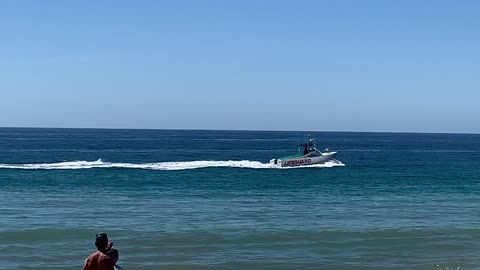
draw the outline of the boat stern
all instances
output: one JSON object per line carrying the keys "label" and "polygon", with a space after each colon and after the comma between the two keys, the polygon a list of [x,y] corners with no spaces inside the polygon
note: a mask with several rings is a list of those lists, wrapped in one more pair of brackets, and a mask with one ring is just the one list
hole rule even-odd
{"label": "boat stern", "polygon": [[280,159],[271,159],[269,163],[270,165],[274,165],[275,166],[280,165],[282,164]]}

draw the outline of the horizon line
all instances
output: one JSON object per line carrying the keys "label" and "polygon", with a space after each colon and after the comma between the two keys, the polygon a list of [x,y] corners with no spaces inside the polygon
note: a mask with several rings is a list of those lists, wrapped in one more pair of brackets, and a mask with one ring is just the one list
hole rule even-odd
{"label": "horizon line", "polygon": [[172,131],[176,130],[181,131],[230,131],[265,132],[314,132],[337,133],[386,133],[409,134],[447,134],[470,135],[480,135],[480,132],[432,132],[410,131],[364,131],[342,130],[285,130],[251,129],[210,129],[206,128],[202,129],[194,128],[131,128],[109,127],[45,127],[35,126],[31,127],[21,126],[0,126],[0,129],[79,129],[102,130],[168,130]]}

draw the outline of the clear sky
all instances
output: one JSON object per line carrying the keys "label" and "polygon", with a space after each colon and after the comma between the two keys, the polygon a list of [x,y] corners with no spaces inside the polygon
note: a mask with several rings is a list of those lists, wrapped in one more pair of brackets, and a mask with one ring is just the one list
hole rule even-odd
{"label": "clear sky", "polygon": [[24,1],[0,0],[0,126],[221,129],[453,132],[480,132],[480,1],[405,0],[397,1],[380,0],[282,1],[275,0],[227,1],[62,1]]}

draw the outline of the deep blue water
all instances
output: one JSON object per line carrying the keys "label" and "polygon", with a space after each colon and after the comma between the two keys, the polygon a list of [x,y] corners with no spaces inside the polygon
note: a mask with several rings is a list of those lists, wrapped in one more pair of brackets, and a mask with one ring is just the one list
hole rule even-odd
{"label": "deep blue water", "polygon": [[329,132],[309,132],[310,136],[316,138],[318,146],[339,151],[338,159],[346,166],[286,169],[271,169],[267,164],[270,159],[291,154],[304,132],[202,131],[155,130],[59,129],[30,129],[0,128],[0,269],[80,269],[84,259],[94,248],[92,241],[96,231],[106,231],[120,252],[120,263],[127,269],[452,269],[480,269],[480,135],[456,134],[347,133]]}

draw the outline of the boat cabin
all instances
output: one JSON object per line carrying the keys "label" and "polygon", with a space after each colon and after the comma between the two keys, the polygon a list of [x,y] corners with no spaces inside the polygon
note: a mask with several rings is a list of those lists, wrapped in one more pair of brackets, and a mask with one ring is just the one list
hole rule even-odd
{"label": "boat cabin", "polygon": [[315,156],[321,154],[316,148],[315,145],[315,140],[313,139],[308,139],[310,140],[306,140],[304,144],[300,144],[299,147],[303,147],[303,155],[308,156]]}

